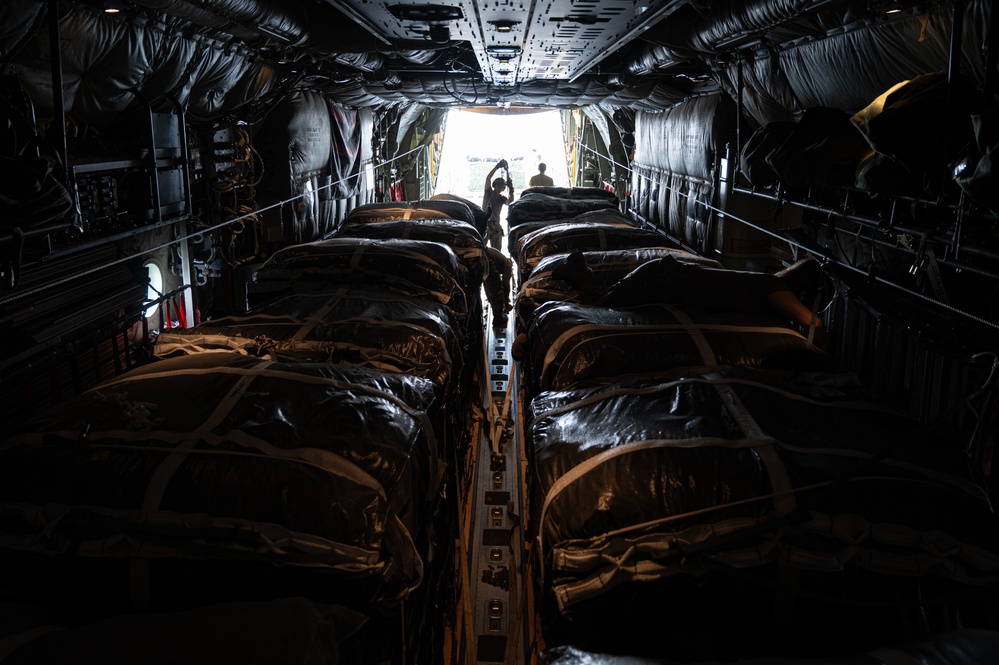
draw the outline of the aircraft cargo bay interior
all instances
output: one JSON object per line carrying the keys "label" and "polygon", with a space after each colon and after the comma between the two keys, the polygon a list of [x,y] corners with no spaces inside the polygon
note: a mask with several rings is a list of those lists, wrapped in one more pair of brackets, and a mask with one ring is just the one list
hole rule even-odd
{"label": "aircraft cargo bay interior", "polygon": [[685,665],[992,665],[999,662],[999,522],[994,454],[999,431],[999,188],[993,163],[999,148],[999,40],[992,0],[441,0],[5,0],[0,6],[0,506],[0,664]]}

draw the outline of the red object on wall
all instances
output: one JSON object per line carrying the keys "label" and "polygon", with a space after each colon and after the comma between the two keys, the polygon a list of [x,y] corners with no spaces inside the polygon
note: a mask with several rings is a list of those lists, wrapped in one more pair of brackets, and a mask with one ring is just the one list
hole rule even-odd
{"label": "red object on wall", "polygon": [[399,202],[404,201],[403,186],[402,181],[395,181],[391,186],[390,190],[391,200]]}

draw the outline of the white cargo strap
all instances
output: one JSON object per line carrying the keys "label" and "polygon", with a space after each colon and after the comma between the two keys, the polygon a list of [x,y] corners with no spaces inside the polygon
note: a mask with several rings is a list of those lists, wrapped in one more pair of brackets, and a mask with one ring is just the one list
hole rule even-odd
{"label": "white cargo strap", "polygon": [[325,323],[325,317],[343,298],[347,292],[347,288],[341,288],[336,291],[324,304],[317,308],[309,318],[303,322],[301,328],[289,339],[294,340],[301,340],[308,336],[314,330],[316,326]]}
{"label": "white cargo strap", "polygon": [[706,366],[713,367],[717,366],[717,359],[710,344],[704,336],[700,327],[683,311],[671,306],[667,305],[666,308],[679,322],[685,326],[688,334],[700,353],[703,362]]}
{"label": "white cargo strap", "polygon": [[214,352],[234,352],[244,355],[249,355],[246,350],[247,345],[230,336],[221,334],[183,335],[168,333],[162,333],[158,336],[154,350],[157,356],[165,357],[179,351],[191,355]]}
{"label": "white cargo strap", "polygon": [[[765,434],[728,383],[720,382],[711,384],[718,393],[724,405],[746,437],[752,439],[766,439],[767,443],[754,447],[766,466],[775,498],[774,502],[776,514],[788,514],[796,508],[796,502],[793,492],[793,488],[784,463],[773,444],[775,440]],[[716,373],[706,374],[707,379],[723,379],[724,377]]]}
{"label": "white cargo strap", "polygon": [[219,425],[249,388],[257,376],[254,374],[241,377],[221,400],[212,413],[198,428],[188,433],[188,437],[177,445],[173,452],[162,462],[152,475],[143,500],[143,510],[150,512],[158,510],[167,487],[174,474],[204,434],[208,434]]}
{"label": "white cargo strap", "polygon": [[[187,434],[193,435],[182,441],[170,452],[153,473],[147,486],[142,506],[143,511],[149,513],[159,510],[164,494],[170,481],[192,449],[196,447],[202,432],[208,433],[224,419],[250,386],[256,376],[247,375],[239,379],[199,428]],[[142,611],[151,608],[151,599],[148,560],[134,557],[129,560],[130,593],[133,610]]]}

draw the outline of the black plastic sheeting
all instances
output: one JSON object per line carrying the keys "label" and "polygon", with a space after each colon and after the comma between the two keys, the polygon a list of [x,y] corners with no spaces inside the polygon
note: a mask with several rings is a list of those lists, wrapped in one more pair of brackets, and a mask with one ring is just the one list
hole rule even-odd
{"label": "black plastic sheeting", "polygon": [[566,222],[537,230],[521,238],[515,259],[522,274],[529,275],[541,260],[548,256],[576,251],[588,251],[662,247],[668,244],[667,238],[661,233],[633,226],[585,221],[570,220]]}
{"label": "black plastic sheeting", "polygon": [[[4,658],[4,664],[73,663],[80,665],[104,665],[108,663],[145,663],[149,665],[176,663],[191,665],[232,665],[254,662],[288,665],[344,665],[364,662],[367,616],[341,606],[315,603],[303,598],[285,598],[268,601],[216,604],[183,612],[119,616],[78,626],[57,627],[51,618],[21,625],[25,643]],[[0,606],[0,618],[7,612],[16,613],[20,621],[30,611],[21,606]]]}
{"label": "black plastic sheeting", "polygon": [[[286,575],[281,593],[353,605],[391,605],[406,597],[422,580],[424,566],[418,546],[437,478],[437,442],[426,415],[437,394],[432,382],[416,377],[330,364],[275,363],[236,354],[191,355],[152,363],[61,404],[59,409],[37,419],[0,448],[0,540],[6,557],[13,550],[45,559],[54,554],[74,554],[54,561],[55,568],[82,566],[88,561],[113,559],[126,569],[131,558],[150,560],[162,568],[194,561],[220,565],[203,578],[183,580],[201,593],[201,598],[174,596],[174,586],[152,580],[153,596],[172,606],[217,597],[216,588],[237,583],[245,600],[267,594],[266,577]],[[18,566],[5,566],[9,591],[43,584]],[[249,566],[254,577],[242,577]]]}
{"label": "black plastic sheeting", "polygon": [[[988,597],[999,578],[999,520],[989,505],[988,493],[953,430],[946,426],[927,427],[867,402],[847,398],[764,372],[731,367],[717,372],[684,370],[659,383],[640,382],[540,395],[531,402],[529,431],[536,484],[530,512],[551,612],[568,612],[584,628],[586,612],[662,627],[693,641],[692,634],[726,636],[727,645],[696,644],[706,654],[747,647],[739,641],[755,634],[769,654],[784,647],[777,635],[804,633],[809,653],[857,638],[910,639],[921,631],[971,626],[983,618],[970,611]],[[662,631],[646,636],[662,645]],[[676,641],[678,650],[691,646],[685,639]],[[608,629],[601,639],[615,639]]]}
{"label": "black plastic sheeting", "polygon": [[550,302],[537,309],[527,331],[528,369],[532,386],[540,390],[561,390],[590,385],[615,382],[641,376],[659,376],[678,367],[703,366],[713,367],[729,365],[776,370],[829,370],[832,364],[827,354],[811,345],[782,319],[773,314],[681,309],[668,305],[651,305],[629,308],[615,308]]}
{"label": "black plastic sheeting", "polygon": [[273,255],[254,276],[254,281],[247,285],[248,303],[253,307],[295,292],[328,291],[332,285],[351,287],[370,287],[374,285],[418,297],[430,298],[448,306],[461,318],[467,313],[467,301],[460,285],[465,279],[455,254],[447,245],[425,241],[394,239],[376,240],[360,238],[334,238],[329,240],[284,248]]}
{"label": "black plastic sheeting", "polygon": [[526,222],[510,228],[508,238],[508,242],[512,254],[516,255],[522,239],[529,234],[541,229],[568,222],[609,224],[632,227],[636,225],[633,219],[616,209],[610,208],[586,212],[570,217],[556,217],[547,220]]}
{"label": "black plastic sheeting", "polygon": [[536,194],[558,198],[577,200],[582,199],[600,200],[605,199],[616,203],[617,197],[614,192],[597,187],[568,187],[546,186],[535,186],[526,188],[522,193],[522,197]]}
{"label": "black plastic sheeting", "polygon": [[615,283],[644,263],[667,256],[673,257],[682,262],[721,269],[721,264],[714,260],[698,256],[683,250],[664,248],[644,248],[637,249],[579,252],[587,272],[585,286],[576,280],[567,278],[574,270],[569,264],[571,254],[559,254],[547,256],[536,265],[529,278],[523,282],[517,295],[516,308],[521,322],[526,324],[532,317],[535,310],[543,304],[551,301],[596,304],[589,296],[595,292],[601,295]]}
{"label": "black plastic sheeting", "polygon": [[612,209],[616,209],[616,202],[605,197],[588,199],[572,198],[564,198],[538,193],[524,193],[521,197],[508,205],[507,216],[508,225],[512,228],[525,223],[570,218],[588,211]]}
{"label": "black plastic sheeting", "polygon": [[474,289],[479,286],[489,269],[481,234],[471,225],[459,219],[417,219],[361,222],[356,219],[351,220],[342,226],[336,237],[359,237],[375,239],[396,238],[429,241],[447,245],[454,251],[461,263],[466,269],[467,283],[463,285],[468,294],[470,287]]}
{"label": "black plastic sheeting", "polygon": [[193,328],[164,330],[159,335],[153,350],[157,357],[166,357],[215,351],[234,351],[281,362],[323,362],[370,367],[377,370],[406,373],[431,380],[443,391],[455,388],[451,383],[453,372],[462,365],[462,350],[457,324],[450,310],[436,302],[362,289],[342,290],[325,293],[295,294],[270,303],[250,313],[213,319]]}
{"label": "black plastic sheeting", "polygon": [[[960,629],[929,636],[919,641],[889,646],[882,646],[871,652],[849,656],[839,656],[823,658],[771,658],[738,660],[738,665],[980,665],[992,665],[999,661],[999,632],[991,630],[969,629]],[[540,654],[540,665],[679,665],[679,661],[611,655],[587,652],[573,647],[555,647]],[[669,651],[668,646],[664,645],[663,652]],[[714,660],[713,665],[724,665]]]}
{"label": "black plastic sheeting", "polygon": [[[643,264],[611,286],[598,302],[611,306],[630,306],[660,304],[672,304],[684,309],[710,310],[737,313],[777,313],[789,320],[794,320],[795,314],[771,303],[772,295],[779,293],[795,298],[814,297],[821,268],[816,263],[802,264],[799,274],[783,278],[769,273],[711,268],[691,262],[678,261],[676,257],[668,255]],[[806,273],[810,265],[813,269],[810,278]],[[791,285],[800,291],[800,295],[791,289]],[[804,326],[806,321],[797,321]]]}
{"label": "black plastic sheeting", "polygon": [[369,203],[354,208],[343,222],[344,225],[395,220],[445,219],[449,218],[463,221],[474,227],[475,219],[472,209],[466,204],[461,201],[440,199],[430,199],[419,201],[409,202]]}

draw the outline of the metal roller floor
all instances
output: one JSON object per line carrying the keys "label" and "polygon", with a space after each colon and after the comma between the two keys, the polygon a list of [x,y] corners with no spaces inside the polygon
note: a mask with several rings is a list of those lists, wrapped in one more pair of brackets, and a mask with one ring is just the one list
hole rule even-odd
{"label": "metal roller floor", "polygon": [[530,614],[528,610],[523,523],[524,485],[517,394],[517,379],[510,353],[514,332],[512,317],[506,329],[498,330],[486,325],[484,376],[481,398],[484,415],[480,422],[472,457],[469,488],[462,502],[462,531],[458,545],[461,583],[461,615],[456,622],[457,663],[503,663],[511,665],[529,662]]}

